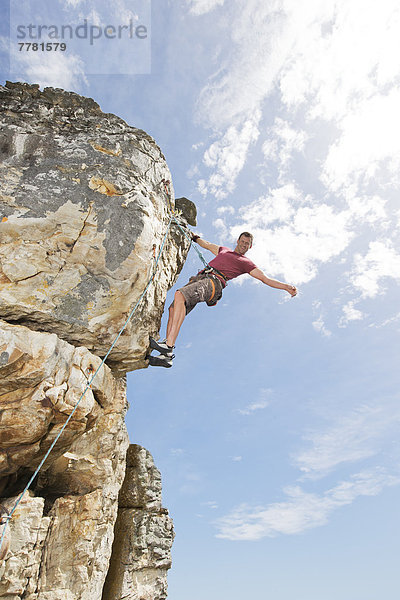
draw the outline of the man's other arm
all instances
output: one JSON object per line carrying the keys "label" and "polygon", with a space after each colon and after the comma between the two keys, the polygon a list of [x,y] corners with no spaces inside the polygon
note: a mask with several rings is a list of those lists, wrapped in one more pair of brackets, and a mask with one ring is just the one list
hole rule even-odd
{"label": "man's other arm", "polygon": [[253,277],[259,280],[263,283],[269,286],[277,289],[281,289],[287,291],[292,297],[297,294],[297,290],[295,286],[281,282],[277,280],[268,277],[258,268],[254,268],[249,274]]}

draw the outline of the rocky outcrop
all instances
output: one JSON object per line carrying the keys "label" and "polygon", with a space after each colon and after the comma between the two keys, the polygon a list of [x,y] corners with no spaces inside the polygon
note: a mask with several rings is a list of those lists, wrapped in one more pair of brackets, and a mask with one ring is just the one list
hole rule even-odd
{"label": "rocky outcrop", "polygon": [[122,409],[120,397],[125,393],[124,379],[115,379],[107,365],[102,365],[90,388],[81,399],[89,378],[101,366],[101,359],[82,347],[77,348],[54,335],[32,331],[26,327],[0,321],[0,386],[1,390],[0,439],[0,485],[8,485],[22,476],[28,464],[30,470],[36,468],[76,404],[81,401],[61,439],[52,452],[52,460],[63,454],[73,441],[90,429],[106,411]]}
{"label": "rocky outcrop", "polygon": [[[1,245],[0,250],[0,318],[52,333],[75,345],[81,345],[100,356],[104,356],[142,293],[152,271],[154,254],[158,252],[169,221],[169,208],[174,202],[170,174],[163,155],[153,139],[144,132],[128,125],[115,115],[102,113],[94,100],[48,88],[42,92],[35,86],[8,83],[6,88],[0,88],[0,222]],[[143,360],[148,343],[148,336],[158,331],[165,294],[182,268],[188,247],[188,241],[174,224],[158,267],[157,279],[147,292],[147,300],[140,307],[113,349],[107,362],[120,374],[145,366]]]}
{"label": "rocky outcrop", "polygon": [[103,600],[161,600],[167,596],[166,581],[167,570],[172,566],[170,552],[174,536],[172,521],[161,504],[161,477],[149,452],[137,445],[131,445],[128,450],[126,475],[119,497],[119,510],[115,530],[115,536],[111,563],[104,589]]}
{"label": "rocky outcrop", "polygon": [[[166,573],[169,568],[173,529],[166,510],[161,507],[161,477],[147,451],[129,443],[124,417],[126,411],[125,372],[147,366],[148,337],[158,332],[167,290],[175,281],[188,252],[188,240],[170,220],[174,199],[170,173],[161,152],[152,138],[115,116],[103,113],[93,100],[52,88],[40,91],[38,86],[8,83],[0,89],[0,493],[4,510],[10,510],[69,417],[68,425],[18,505],[9,524],[10,548],[0,566],[0,600],[102,600],[120,599],[163,600],[166,596]],[[195,223],[195,208],[185,197],[178,202],[181,224]],[[155,260],[166,233],[165,246],[155,272]],[[121,329],[136,305],[135,313],[121,334]]]}

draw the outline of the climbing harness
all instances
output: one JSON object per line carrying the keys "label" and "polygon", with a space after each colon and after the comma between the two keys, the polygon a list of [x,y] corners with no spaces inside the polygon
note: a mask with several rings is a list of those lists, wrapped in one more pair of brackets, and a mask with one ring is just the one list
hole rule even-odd
{"label": "climbing harness", "polygon": [[216,277],[220,280],[223,285],[223,287],[226,287],[228,280],[227,276],[223,273],[214,267],[208,266],[210,267],[207,267],[201,271],[200,270],[200,274],[210,274]]}

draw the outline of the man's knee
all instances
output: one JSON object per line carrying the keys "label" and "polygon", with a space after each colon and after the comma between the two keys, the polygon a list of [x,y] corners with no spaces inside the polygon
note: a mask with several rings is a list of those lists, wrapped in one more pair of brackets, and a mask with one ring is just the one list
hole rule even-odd
{"label": "man's knee", "polygon": [[174,303],[173,304],[177,303],[178,304],[185,304],[185,299],[182,293],[178,290],[175,293],[174,299]]}

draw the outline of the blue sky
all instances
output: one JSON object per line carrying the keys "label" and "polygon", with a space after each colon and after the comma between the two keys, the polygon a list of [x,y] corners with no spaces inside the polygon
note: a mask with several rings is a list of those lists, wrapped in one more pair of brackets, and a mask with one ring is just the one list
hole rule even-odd
{"label": "blue sky", "polygon": [[[398,42],[400,34],[400,11],[396,0],[377,2],[356,0],[153,0],[148,32],[152,58],[114,42],[105,53],[95,45],[55,56],[14,55],[13,72],[7,73],[8,21],[1,23],[2,78],[62,87],[94,98],[105,112],[112,112],[152,135],[163,150],[172,174],[175,196],[189,196],[198,206],[198,231],[211,242],[233,246],[240,230],[252,230],[256,240],[248,256],[269,275],[298,285],[299,295],[293,299],[245,276],[230,284],[217,308],[197,307],[184,324],[178,341],[173,370],[149,369],[128,376],[130,409],[127,420],[131,441],[148,447],[163,475],[164,502],[174,518],[176,533],[168,590],[170,600],[240,600],[251,596],[279,600],[391,600],[399,597],[399,453],[400,414],[398,384],[400,303],[399,196],[400,139]],[[126,22],[140,13],[140,3],[75,0],[49,3],[43,0],[30,4],[45,19],[51,4],[61,20],[102,24]],[[182,283],[201,266],[193,250],[178,282]],[[103,74],[91,74],[86,65],[96,52]]]}

